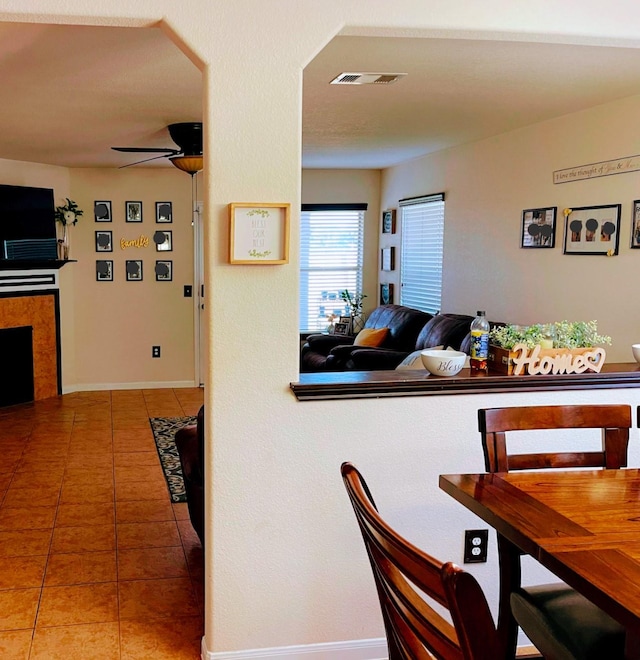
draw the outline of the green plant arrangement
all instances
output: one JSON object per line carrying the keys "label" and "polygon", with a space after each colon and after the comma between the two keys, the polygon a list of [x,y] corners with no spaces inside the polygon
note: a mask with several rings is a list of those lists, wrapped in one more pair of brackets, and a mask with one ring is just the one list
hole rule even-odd
{"label": "green plant arrangement", "polygon": [[367,297],[365,294],[359,293],[353,295],[346,289],[340,292],[340,298],[349,306],[349,312],[351,317],[356,317],[362,315],[363,299]]}
{"label": "green plant arrangement", "polygon": [[76,202],[66,197],[66,204],[55,208],[55,212],[54,216],[56,221],[61,223],[64,227],[70,224],[74,225],[77,224],[78,218],[83,215],[83,210],[79,208]]}
{"label": "green plant arrangement", "polygon": [[493,328],[490,332],[490,341],[493,345],[507,349],[511,349],[517,344],[523,344],[530,349],[542,344],[543,340],[551,336],[553,340],[553,347],[571,349],[591,347],[604,344],[611,345],[611,337],[598,334],[597,327],[597,321],[581,322],[569,322],[565,320],[548,324],[536,324],[528,326],[510,325]]}

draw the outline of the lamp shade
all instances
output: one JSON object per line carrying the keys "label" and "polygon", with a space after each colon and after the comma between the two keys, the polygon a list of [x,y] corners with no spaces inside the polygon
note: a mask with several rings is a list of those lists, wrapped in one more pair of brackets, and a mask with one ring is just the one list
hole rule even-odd
{"label": "lamp shade", "polygon": [[203,169],[203,159],[202,155],[198,156],[190,156],[176,156],[170,157],[170,160],[175,167],[192,175]]}

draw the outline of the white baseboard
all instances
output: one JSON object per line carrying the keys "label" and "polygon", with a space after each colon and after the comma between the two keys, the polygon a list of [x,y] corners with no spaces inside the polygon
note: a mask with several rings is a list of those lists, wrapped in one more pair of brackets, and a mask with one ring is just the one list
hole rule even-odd
{"label": "white baseboard", "polygon": [[107,383],[79,384],[63,386],[62,391],[65,394],[76,392],[116,390],[151,389],[169,389],[190,388],[197,387],[195,381],[165,381],[163,382],[156,381],[152,382],[120,383]]}
{"label": "white baseboard", "polygon": [[204,637],[202,643],[202,660],[260,660],[264,659],[273,660],[382,660],[388,658],[388,652],[385,638],[358,640],[339,642],[257,649],[231,652],[211,652],[207,650]]}

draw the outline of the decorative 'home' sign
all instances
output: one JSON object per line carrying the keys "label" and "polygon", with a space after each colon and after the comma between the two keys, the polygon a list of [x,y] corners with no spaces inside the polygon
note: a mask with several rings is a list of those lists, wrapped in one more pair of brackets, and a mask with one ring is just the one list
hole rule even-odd
{"label": "decorative 'home' sign", "polygon": [[289,238],[289,219],[290,205],[273,203],[255,204],[231,203],[229,207],[230,211],[230,264],[283,264],[288,263]]}
{"label": "decorative 'home' sign", "polygon": [[582,373],[589,371],[599,373],[605,361],[606,353],[604,349],[600,347],[584,349],[576,349],[572,351],[568,349],[543,349],[538,345],[529,350],[525,344],[518,343],[511,350],[514,367],[513,374],[519,375],[525,372],[531,375],[546,374],[563,374]]}

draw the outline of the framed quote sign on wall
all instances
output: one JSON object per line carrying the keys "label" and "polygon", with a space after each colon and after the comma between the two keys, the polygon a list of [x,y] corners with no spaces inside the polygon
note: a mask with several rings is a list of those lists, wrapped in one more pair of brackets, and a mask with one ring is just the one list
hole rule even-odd
{"label": "framed quote sign on wall", "polygon": [[289,224],[290,204],[266,203],[261,204],[247,203],[231,203],[229,207],[230,213],[230,264],[287,264],[289,259]]}

